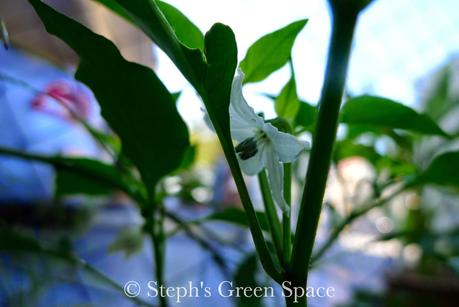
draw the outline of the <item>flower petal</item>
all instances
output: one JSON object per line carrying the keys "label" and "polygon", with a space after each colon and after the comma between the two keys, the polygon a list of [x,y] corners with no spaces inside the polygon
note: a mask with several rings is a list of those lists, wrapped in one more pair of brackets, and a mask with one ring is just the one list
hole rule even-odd
{"label": "flower petal", "polygon": [[267,150],[267,160],[266,167],[268,175],[268,180],[270,185],[273,198],[276,204],[280,207],[282,211],[288,213],[290,208],[286,202],[283,195],[283,167],[273,150]]}
{"label": "flower petal", "polygon": [[281,132],[275,127],[270,124],[265,124],[264,130],[268,135],[271,141],[274,150],[278,156],[280,161],[286,163],[292,162],[296,160],[301,152],[308,147],[308,142],[298,140],[295,136],[287,133]]}
{"label": "flower petal", "polygon": [[257,174],[265,167],[267,158],[266,156],[267,154],[267,150],[266,145],[262,144],[259,144],[261,145],[257,148],[258,150],[256,154],[250,158],[245,160],[239,158],[239,156],[238,155],[238,160],[241,168],[244,173],[251,176],[251,175],[255,175]]}
{"label": "flower petal", "polygon": [[230,105],[229,110],[231,121],[231,126],[238,126],[260,128],[263,126],[263,119],[255,113],[255,112],[247,103],[243,96],[242,89],[242,84],[244,75],[240,69],[233,80],[230,99]]}
{"label": "flower petal", "polygon": [[[231,135],[233,139],[239,142],[241,142],[247,138],[255,136],[256,134],[260,129],[255,126],[254,126],[252,122],[247,121],[247,119],[241,117],[236,113],[234,113],[230,112]],[[230,110],[231,112],[231,107]]]}

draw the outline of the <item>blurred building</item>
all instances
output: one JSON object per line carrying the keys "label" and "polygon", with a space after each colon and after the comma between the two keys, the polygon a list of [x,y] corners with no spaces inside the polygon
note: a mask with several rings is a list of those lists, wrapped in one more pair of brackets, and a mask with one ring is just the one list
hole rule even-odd
{"label": "blurred building", "polygon": [[[110,39],[117,45],[121,52],[127,59],[152,67],[155,62],[151,41],[140,31],[121,18],[111,12],[95,1],[81,0],[51,0],[46,2],[63,13],[76,19],[94,31]],[[65,68],[76,64],[78,59],[71,49],[58,39],[49,35],[33,9],[27,0],[1,0],[0,5],[0,17],[4,22],[8,30],[11,42],[15,46],[38,56],[48,59],[53,63]]]}

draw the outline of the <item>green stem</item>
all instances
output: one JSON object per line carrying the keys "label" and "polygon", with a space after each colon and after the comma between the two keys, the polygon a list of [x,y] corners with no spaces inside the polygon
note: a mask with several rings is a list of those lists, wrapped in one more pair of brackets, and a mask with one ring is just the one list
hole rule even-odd
{"label": "green stem", "polygon": [[380,198],[372,201],[368,204],[363,206],[359,209],[352,212],[335,228],[329,236],[327,240],[320,248],[311,258],[311,266],[321,258],[328,250],[338,238],[342,231],[355,220],[361,216],[365,214],[376,207],[380,207],[387,203],[406,189],[406,186],[404,185],[396,191],[389,196],[385,198]]}
{"label": "green stem", "polygon": [[[125,295],[124,288],[105,274],[100,271],[87,263],[87,262],[81,259],[75,257],[75,258],[72,259],[85,270],[117,291]],[[153,305],[149,303],[144,301],[138,297],[125,296],[131,300],[139,306],[151,306]]]}
{"label": "green stem", "polygon": [[[250,230],[258,256],[263,268],[267,274],[277,282],[281,282],[282,280],[279,263],[275,261],[265,241],[264,236],[248,191],[240,168],[238,162],[233,145],[231,141],[231,137],[229,129],[227,131],[219,125],[217,120],[209,113],[210,118],[214,126],[217,135],[232,174],[243,206],[248,218]],[[203,100],[207,101],[206,96],[203,96]]]}
{"label": "green stem", "polygon": [[278,258],[280,262],[285,265],[286,264],[283,253],[281,233],[280,222],[278,217],[276,208],[273,200],[272,195],[268,181],[267,175],[264,169],[258,176],[260,188],[267,217],[270,231],[271,235]]}
{"label": "green stem", "polygon": [[[198,231],[194,231],[192,226],[193,222],[188,222],[181,219],[180,217],[173,213],[165,210],[165,216],[166,216],[175,223],[179,225],[178,229],[183,229],[183,230],[187,236],[195,241],[199,245],[210,253],[214,262],[219,268],[222,274],[225,278],[229,278],[231,276],[230,271],[227,265],[223,256],[218,249],[217,249],[202,236],[199,233],[203,232],[211,238],[208,239],[215,241],[222,241],[214,233],[210,232],[206,228],[202,227]],[[243,252],[238,246],[232,246],[238,251]]]}
{"label": "green stem", "polygon": [[330,0],[332,15],[332,35],[328,55],[328,59],[323,88],[319,105],[319,111],[313,138],[312,146],[298,220],[292,255],[291,268],[288,276],[298,283],[306,285],[309,263],[313,247],[322,205],[325,188],[331,161],[332,152],[335,140],[338,124],[339,113],[347,72],[354,30],[360,8],[350,4],[346,1]]}
{"label": "green stem", "polygon": [[[282,215],[283,251],[286,263],[290,263],[292,245],[291,230],[291,209],[289,213],[283,213]],[[283,188],[284,194],[284,198],[287,204],[291,207],[291,164],[287,162],[284,166],[284,183]]]}
{"label": "green stem", "polygon": [[[307,297],[306,295],[299,297],[299,296],[295,298],[295,296],[293,295],[291,296],[286,296],[285,299],[286,306],[289,307],[307,306]],[[304,287],[304,285],[302,284],[294,284],[290,285],[291,290],[292,289],[295,287]]]}
{"label": "green stem", "polygon": [[[158,286],[166,286],[164,278],[164,238],[163,222],[164,218],[163,205],[155,203],[155,195],[154,191],[149,191],[148,196],[148,201],[142,205],[142,215],[145,219],[144,230],[150,237],[152,246],[152,253],[155,265],[154,272]],[[159,302],[161,307],[167,307],[168,305],[167,297],[159,295]]]}

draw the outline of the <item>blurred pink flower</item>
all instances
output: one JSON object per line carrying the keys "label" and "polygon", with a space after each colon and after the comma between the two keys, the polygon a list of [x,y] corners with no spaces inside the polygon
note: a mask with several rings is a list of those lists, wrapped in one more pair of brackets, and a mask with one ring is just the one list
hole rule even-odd
{"label": "blurred pink flower", "polygon": [[65,81],[55,81],[46,86],[44,91],[35,96],[32,101],[32,108],[64,119],[72,121],[76,119],[75,116],[85,120],[89,119],[91,107],[91,100],[89,95],[81,86]]}

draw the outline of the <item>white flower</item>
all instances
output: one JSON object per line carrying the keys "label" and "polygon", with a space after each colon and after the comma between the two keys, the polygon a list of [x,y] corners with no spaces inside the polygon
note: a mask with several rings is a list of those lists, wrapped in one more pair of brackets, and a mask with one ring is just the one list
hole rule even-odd
{"label": "white flower", "polygon": [[283,194],[283,168],[281,163],[290,163],[297,159],[299,155],[306,147],[307,143],[298,140],[292,135],[280,131],[270,123],[266,123],[262,117],[258,116],[250,106],[246,102],[242,92],[242,84],[244,76],[242,71],[238,70],[232,85],[229,111],[230,115],[231,132],[232,138],[239,143],[235,148],[242,171],[248,175],[255,175],[266,168],[273,198],[277,205],[285,212],[289,208],[284,199]]}

